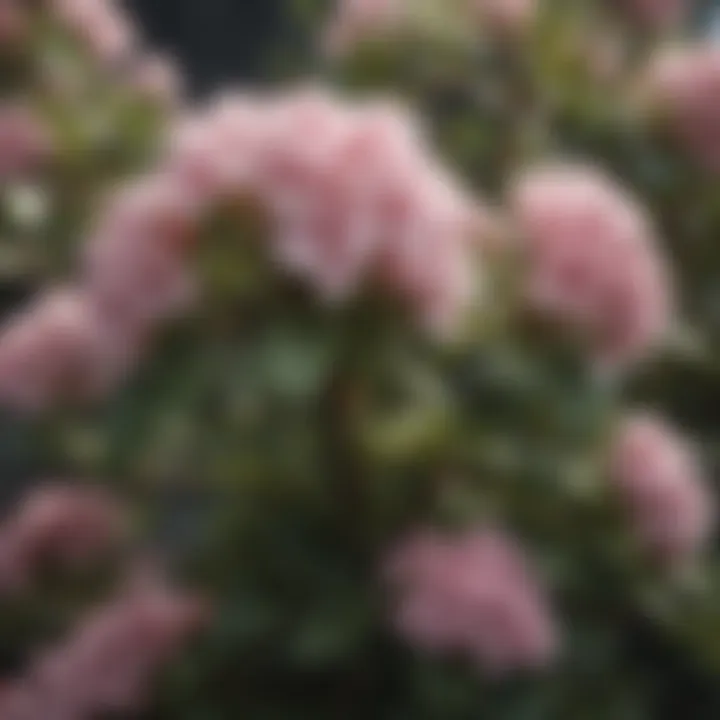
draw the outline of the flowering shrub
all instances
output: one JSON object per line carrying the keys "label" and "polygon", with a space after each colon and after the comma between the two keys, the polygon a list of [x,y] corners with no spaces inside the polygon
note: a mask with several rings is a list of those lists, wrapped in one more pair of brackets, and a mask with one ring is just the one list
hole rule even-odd
{"label": "flowering shrub", "polygon": [[[4,429],[21,436],[44,476],[78,479],[45,485],[10,504],[0,525],[0,720],[128,718],[409,718],[423,720],[677,717],[683,682],[708,697],[691,717],[716,717],[720,582],[714,548],[717,411],[717,195],[713,52],[686,39],[681,50],[669,38],[684,35],[682,3],[453,0],[339,0],[316,29],[319,70],[306,84],[261,91],[237,88],[189,107],[179,104],[173,75],[161,59],[143,52],[129,20],[110,3],[75,0],[22,4],[0,1],[0,28],[13,89],[0,118],[0,190],[16,206],[29,179],[53,209],[33,231],[52,242],[27,245],[42,270],[26,287],[32,297],[0,325],[0,402]],[[100,112],[118,163],[78,128]]]}

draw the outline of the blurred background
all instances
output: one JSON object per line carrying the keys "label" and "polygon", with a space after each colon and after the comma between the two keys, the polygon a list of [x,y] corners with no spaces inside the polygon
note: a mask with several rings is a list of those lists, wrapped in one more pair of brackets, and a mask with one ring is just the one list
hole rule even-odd
{"label": "blurred background", "polygon": [[[128,4],[139,16],[151,41],[176,55],[189,77],[194,91],[201,94],[229,80],[256,81],[272,73],[290,48],[307,47],[308,18],[327,4],[327,0],[128,0]],[[696,25],[699,34],[720,38],[720,0],[706,0],[699,3]]]}

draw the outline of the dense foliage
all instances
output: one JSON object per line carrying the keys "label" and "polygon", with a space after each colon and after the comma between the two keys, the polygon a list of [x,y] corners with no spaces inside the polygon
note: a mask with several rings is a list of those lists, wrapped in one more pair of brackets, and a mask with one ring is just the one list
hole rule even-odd
{"label": "dense foliage", "polygon": [[29,296],[0,328],[0,390],[5,444],[15,443],[18,463],[38,472],[38,487],[15,501],[0,526],[0,720],[143,718],[183,720],[370,718],[394,720],[514,720],[712,718],[720,706],[720,582],[715,537],[720,332],[715,237],[720,230],[720,50],[686,36],[691,3],[635,0],[345,0],[316,19],[317,46],[301,85],[223,93],[196,108],[182,106],[170,67],[141,49],[131,21],[108,2],[81,0],[0,1],[4,97],[0,111],[1,279]]}

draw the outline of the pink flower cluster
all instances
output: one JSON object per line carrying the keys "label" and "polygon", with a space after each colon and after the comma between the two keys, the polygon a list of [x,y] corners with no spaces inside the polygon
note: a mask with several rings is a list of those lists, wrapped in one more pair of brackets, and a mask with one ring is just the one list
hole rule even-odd
{"label": "pink flower cluster", "polygon": [[0,400],[11,407],[30,412],[37,412],[64,402],[95,398],[107,392],[132,364],[137,352],[139,338],[127,332],[107,316],[102,315],[87,293],[78,290],[62,288],[48,291],[7,322],[0,337]]}
{"label": "pink flower cluster", "polygon": [[120,544],[125,534],[125,518],[120,506],[106,493],[97,487],[84,487],[62,483],[53,483],[33,491],[14,514],[0,526],[0,593],[21,591],[28,587],[42,567],[48,564],[72,567],[89,563],[104,555]]}
{"label": "pink flower cluster", "polygon": [[7,104],[0,105],[0,181],[5,181],[16,178],[37,167],[39,163],[47,159],[52,151],[51,139],[46,129],[29,106],[19,103]]}
{"label": "pink flower cluster", "polygon": [[394,623],[399,633],[416,647],[431,652],[459,654],[475,659],[487,672],[502,674],[517,669],[541,667],[551,662],[557,651],[556,631],[537,581],[530,572],[521,553],[511,540],[496,531],[482,529],[454,535],[444,535],[436,531],[419,532],[406,538],[391,555],[386,571],[396,601]]}
{"label": "pink flower cluster", "polygon": [[713,500],[705,484],[704,476],[696,455],[686,442],[679,437],[658,418],[640,415],[628,418],[621,428],[612,450],[611,467],[613,481],[632,518],[639,541],[662,561],[671,564],[691,559],[707,541],[713,529],[715,516]]}
{"label": "pink flower cluster", "polygon": [[672,295],[668,269],[654,239],[648,219],[631,198],[599,171],[577,165],[543,167],[527,172],[515,186],[512,198],[512,212],[526,252],[528,301],[535,310],[586,335],[598,362],[607,365],[618,366],[639,359],[661,340],[672,318]]}
{"label": "pink flower cluster", "polygon": [[[469,302],[476,288],[475,241],[483,231],[486,215],[428,154],[422,135],[409,118],[396,107],[375,103],[346,104],[320,91],[299,91],[276,97],[229,97],[182,124],[174,138],[165,169],[115,198],[89,249],[90,285],[107,287],[111,274],[124,279],[115,283],[119,291],[125,286],[128,304],[160,294],[163,300],[184,296],[187,284],[183,269],[192,220],[223,201],[248,198],[262,210],[269,222],[268,254],[281,268],[308,281],[326,300],[341,300],[371,285],[388,291],[408,305],[420,321],[439,331],[450,329]],[[165,280],[158,280],[162,252],[165,257]],[[144,267],[155,267],[146,283]],[[154,298],[148,305],[165,305]]]}
{"label": "pink flower cluster", "polygon": [[645,80],[646,90],[652,107],[658,109],[679,142],[698,163],[714,173],[720,172],[720,48],[715,45],[696,45],[691,47],[670,49],[659,52],[650,64]]}
{"label": "pink flower cluster", "polygon": [[171,661],[203,622],[204,610],[198,600],[156,582],[132,589],[96,611],[84,620],[68,639],[37,657],[25,677],[0,693],[0,717],[7,720],[90,720],[109,714],[135,714],[144,709],[158,672]]}
{"label": "pink flower cluster", "polygon": [[429,156],[419,129],[397,108],[375,103],[349,105],[319,92],[304,91],[273,98],[231,97],[182,125],[175,136],[166,161],[159,170],[116,191],[99,218],[86,249],[83,268],[76,288],[49,291],[9,323],[0,337],[0,399],[24,409],[39,410],[65,400],[92,398],[110,389],[136,359],[155,323],[182,312],[194,298],[195,284],[189,255],[198,243],[199,221],[220,202],[250,198],[266,214],[270,224],[267,255],[286,271],[307,280],[325,299],[335,301],[374,287],[406,304],[419,321],[438,333],[451,331],[477,290],[479,268],[475,266],[476,240],[486,232],[490,217],[457,186],[442,167]]}

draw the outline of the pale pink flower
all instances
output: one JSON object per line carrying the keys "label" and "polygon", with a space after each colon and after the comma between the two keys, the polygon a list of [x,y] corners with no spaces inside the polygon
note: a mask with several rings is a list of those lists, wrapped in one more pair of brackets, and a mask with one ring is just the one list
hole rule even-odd
{"label": "pale pink flower", "polygon": [[0,106],[0,180],[9,180],[21,175],[33,169],[50,155],[51,149],[51,143],[49,135],[45,127],[30,107],[22,104],[5,104]]}
{"label": "pale pink flower", "polygon": [[188,262],[188,250],[196,232],[197,204],[169,177],[154,174],[121,188],[111,196],[86,249],[84,271],[82,278],[84,289],[104,315],[132,331],[141,333],[155,320],[174,315],[186,308],[194,298],[195,286]]}
{"label": "pale pink flower", "polygon": [[622,500],[631,516],[634,529],[640,542],[660,559],[669,563],[682,562],[692,558],[707,542],[713,530],[715,517],[714,503],[706,484],[703,470],[694,449],[659,418],[641,415],[627,418],[619,430],[612,452],[611,463],[612,479]]}
{"label": "pale pink flower", "polygon": [[671,48],[659,52],[650,63],[645,80],[646,91],[652,107],[658,109],[679,141],[696,161],[713,172],[720,172],[720,47],[713,45],[696,45],[683,48]]}
{"label": "pale pink flower", "polygon": [[[325,299],[336,301],[377,286],[409,307],[419,320],[437,331],[450,331],[468,305],[477,285],[478,273],[473,264],[477,238],[485,232],[485,209],[470,198],[429,153],[421,128],[402,110],[389,104],[343,102],[319,90],[305,89],[284,95],[265,97],[224,97],[203,112],[181,122],[172,136],[164,170],[140,184],[140,205],[158,203],[172,187],[171,214],[182,215],[188,208],[199,216],[228,201],[246,200],[266,217],[269,230],[267,255],[283,269],[305,280]],[[146,285],[144,280],[133,280],[150,254],[171,271],[169,276],[181,278],[179,255],[173,229],[150,233],[122,230],[130,221],[120,221],[104,219],[89,252],[109,246],[108,238],[130,236],[118,242],[118,253],[127,248],[126,260],[101,263],[113,274],[127,270],[118,286]],[[97,295],[109,283],[102,274],[92,284]],[[143,298],[148,293],[132,291],[132,298]],[[165,283],[153,281],[152,287],[163,288]],[[157,183],[163,191],[152,190]]]}
{"label": "pale pink flower", "polygon": [[96,57],[103,62],[112,65],[122,62],[131,55],[136,45],[135,29],[128,16],[123,12],[120,4],[114,0],[52,0],[52,9],[63,24],[85,42]]}
{"label": "pale pink flower", "polygon": [[501,674],[520,669],[541,667],[552,661],[557,651],[556,631],[537,580],[531,572],[518,548],[508,537],[494,530],[482,529],[458,534],[446,534],[431,530],[409,535],[391,554],[385,570],[394,601],[394,623],[397,630],[409,643],[422,650],[444,654],[458,654],[470,657],[490,673]]}
{"label": "pale pink flower", "polygon": [[143,710],[150,699],[150,693],[158,672],[171,662],[204,621],[204,608],[197,599],[171,588],[158,580],[129,590],[88,616],[65,641],[37,656],[26,676],[0,696],[0,718],[11,720],[91,720],[109,713],[135,714]]}
{"label": "pale pink flower", "polygon": [[89,564],[119,545],[125,534],[125,517],[118,504],[106,492],[96,487],[87,487],[55,482],[33,490],[11,517],[0,526],[0,593],[25,589],[45,564],[66,567]]}
{"label": "pale pink flower", "polygon": [[0,400],[25,411],[39,411],[59,402],[90,398],[107,391],[124,374],[134,357],[134,339],[100,314],[86,294],[70,289],[59,289],[46,292],[30,306],[8,321],[0,334]]}
{"label": "pale pink flower", "polygon": [[672,297],[667,266],[658,248],[646,215],[633,199],[600,172],[592,169],[569,165],[545,167],[527,172],[515,187],[512,199],[513,214],[526,252],[528,301],[535,310],[583,333],[600,363],[618,366],[639,359],[662,340],[671,320]]}

